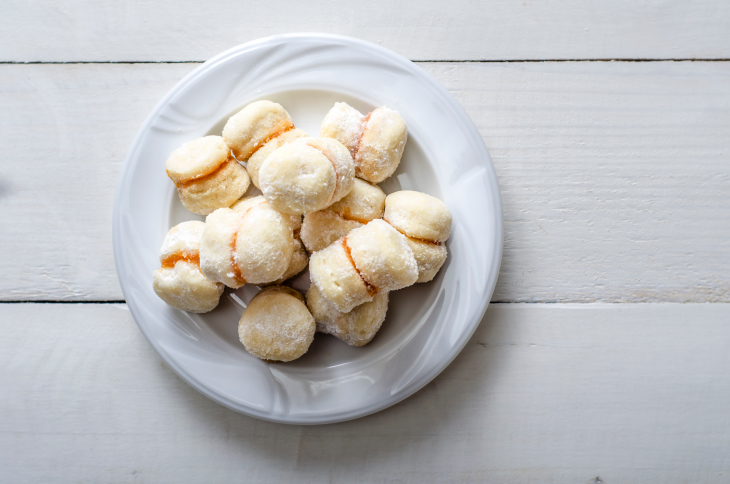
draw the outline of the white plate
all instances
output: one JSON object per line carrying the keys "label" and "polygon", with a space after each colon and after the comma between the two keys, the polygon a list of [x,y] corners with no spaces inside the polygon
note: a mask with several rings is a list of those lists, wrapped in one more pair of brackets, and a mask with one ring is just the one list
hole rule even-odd
{"label": "white plate", "polygon": [[[310,424],[343,421],[379,411],[413,394],[440,373],[460,351],[479,324],[495,286],[502,250],[502,217],[498,183],[486,147],[473,123],[448,91],[410,61],[375,45],[346,37],[308,34],[274,36],[239,46],[210,59],[179,82],[155,108],[138,133],[127,156],[116,193],[113,221],[114,254],[120,283],[130,310],[141,330],[166,363],[189,384],[208,397],[232,409],[261,419],[289,423]],[[397,173],[381,185],[387,193],[403,188],[419,190],[444,200],[453,215],[453,231],[448,242],[449,258],[434,281],[392,293],[386,322],[373,341],[363,348],[352,348],[328,335],[317,334],[308,354],[292,363],[268,364],[249,355],[237,339],[237,323],[245,305],[258,289],[250,286],[224,293],[218,308],[205,315],[192,315],[166,306],[152,291],[152,272],[159,266],[158,251],[167,230],[176,223],[198,217],[184,210],[163,167],[168,154],[184,142],[206,134],[219,134],[227,118],[248,103],[263,98],[279,102],[291,113],[295,125],[316,136],[322,118],[335,101],[345,101],[364,112],[385,104],[400,111],[408,125],[409,139]],[[297,282],[306,289],[306,276]]]}

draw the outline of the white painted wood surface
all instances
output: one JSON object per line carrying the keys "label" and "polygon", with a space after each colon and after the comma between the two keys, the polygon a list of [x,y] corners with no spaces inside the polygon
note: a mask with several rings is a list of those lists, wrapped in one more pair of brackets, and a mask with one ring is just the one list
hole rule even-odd
{"label": "white painted wood surface", "polygon": [[3,18],[0,33],[0,61],[176,61],[205,60],[222,51],[241,43],[265,36],[289,32],[323,32],[355,36],[381,45],[414,60],[668,58],[730,58],[730,3],[715,0],[673,1],[664,0],[593,2],[574,0],[487,2],[460,0],[446,2],[410,0],[398,2],[375,0],[370,2],[340,1],[289,2],[284,0],[261,2],[222,0],[213,3],[190,0],[95,2],[86,0],[25,2],[16,0],[0,6]]}
{"label": "white painted wood surface", "polygon": [[[395,407],[356,421],[317,427],[282,426],[238,415],[197,394],[166,367],[144,339],[123,304],[0,304],[0,482],[428,482],[561,483],[730,482],[730,336],[730,304],[678,304],[669,302],[730,302],[730,3],[713,0],[584,2],[470,2],[329,2],[145,1],[105,2],[41,0],[0,4],[0,245],[0,300],[121,300],[111,249],[111,210],[120,165],[139,126],[158,100],[197,64],[168,62],[202,61],[234,45],[263,36],[288,32],[317,31],[356,36],[415,60],[456,96],[482,133],[500,178],[505,216],[505,253],[493,301],[540,303],[492,305],[474,337],[452,365],[423,390]],[[727,59],[719,62],[521,62],[551,59]],[[445,61],[509,60],[515,63],[451,63]]]}
{"label": "white painted wood surface", "polygon": [[727,482],[730,477],[730,379],[726,378],[730,362],[730,304],[492,304],[475,335],[452,365],[420,392],[392,408],[365,418],[340,424],[313,427],[272,424],[237,414],[206,399],[177,378],[159,359],[141,335],[124,305],[0,304],[0,409],[0,479],[4,482],[312,482],[445,482],[566,483]]}
{"label": "white painted wood surface", "polygon": [[[505,245],[502,269],[493,300],[511,302],[730,301],[730,135],[730,63],[676,62],[628,63],[578,63],[431,63],[419,64],[457,96],[483,134],[499,176],[504,204]],[[111,213],[119,169],[134,135],[149,111],[173,84],[196,66],[188,64],[0,65],[0,143],[8,160],[0,169],[0,220],[4,228],[0,252],[13,256],[0,258],[0,272],[14,276],[0,279],[0,298],[7,300],[122,300],[113,261],[111,241]]]}

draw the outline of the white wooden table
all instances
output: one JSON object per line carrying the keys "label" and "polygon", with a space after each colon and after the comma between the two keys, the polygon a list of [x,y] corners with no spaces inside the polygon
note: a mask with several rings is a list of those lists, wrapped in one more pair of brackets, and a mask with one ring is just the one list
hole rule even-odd
{"label": "white wooden table", "polygon": [[[14,482],[446,482],[623,483],[636,482],[730,482],[730,198],[730,3],[719,0],[582,2],[578,1],[331,2],[147,1],[106,2],[48,0],[0,4],[0,328],[0,482]],[[341,424],[310,427],[276,425],[236,414],[198,395],[163,364],[139,332],[122,299],[112,258],[110,213],[120,165],[140,124],[162,95],[202,61],[234,45],[263,36],[293,31],[320,31],[354,36],[379,44],[418,62],[457,97],[484,136],[500,179],[504,206],[505,248],[499,282],[487,314],[472,340],[448,369],[415,396],[376,415]]]}

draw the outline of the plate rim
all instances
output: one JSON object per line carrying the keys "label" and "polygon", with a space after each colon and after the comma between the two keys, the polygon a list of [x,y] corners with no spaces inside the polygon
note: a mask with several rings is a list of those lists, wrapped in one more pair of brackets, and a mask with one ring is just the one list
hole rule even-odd
{"label": "plate rim", "polygon": [[[500,271],[503,251],[503,210],[498,178],[487,147],[473,122],[461,105],[448,90],[427,72],[408,59],[388,49],[364,40],[342,35],[318,33],[288,33],[259,38],[237,45],[214,56],[201,64],[178,81],[158,102],[147,116],[134,137],[121,168],[115,192],[112,219],[112,242],[117,277],[128,308],[137,326],[155,351],[177,376],[197,391],[213,401],[236,412],[266,421],[296,425],[316,425],[347,421],[373,414],[399,403],[419,391],[445,370],[462,351],[480,324],[490,303]],[[124,193],[123,188],[132,166],[132,159],[135,149],[160,112],[189,81],[212,65],[233,54],[261,44],[295,42],[304,39],[315,39],[353,45],[374,51],[412,72],[449,100],[450,106],[462,120],[472,136],[476,135],[487,156],[483,161],[490,187],[490,193],[496,212],[493,240],[495,249],[491,262],[494,269],[485,279],[485,294],[475,312],[479,317],[462,332],[445,357],[435,369],[414,381],[408,390],[372,406],[328,415],[310,415],[304,420],[298,415],[279,418],[252,408],[235,406],[224,397],[214,392],[190,375],[167,352],[162,350],[156,341],[139,321],[140,317],[134,299],[130,300],[127,287],[121,276],[124,255],[121,245],[121,218],[120,207]]]}

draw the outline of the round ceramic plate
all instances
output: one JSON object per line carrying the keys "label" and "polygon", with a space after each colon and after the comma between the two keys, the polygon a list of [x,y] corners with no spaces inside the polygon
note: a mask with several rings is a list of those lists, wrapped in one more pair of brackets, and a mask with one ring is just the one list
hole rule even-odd
{"label": "round ceramic plate", "polygon": [[[498,183],[486,147],[472,122],[450,93],[412,62],[375,45],[345,37],[306,34],[275,36],[238,46],[209,60],[180,81],[157,106],[138,132],[124,164],[116,195],[113,220],[114,252],[119,279],[126,301],[140,329],[167,364],[189,384],[213,400],[232,409],[262,419],[287,423],[310,424],[343,421],[379,411],[413,394],[440,373],[462,349],[482,319],[495,285],[501,259],[502,217]],[[266,363],[248,354],[237,338],[237,324],[246,304],[259,289],[248,285],[236,291],[226,290],[217,309],[204,315],[189,314],[169,307],[152,291],[152,272],[159,267],[158,250],[169,228],[183,220],[203,219],[184,210],[163,167],[170,152],[186,141],[208,134],[220,134],[226,120],[245,105],[261,98],[281,103],[289,111],[296,126],[316,137],[320,122],[335,102],[344,101],[365,113],[383,104],[400,111],[410,131],[403,159],[396,174],[380,185],[388,193],[402,189],[419,190],[444,200],[454,217],[447,262],[434,280],[392,293],[386,321],[372,342],[361,348],[350,347],[329,335],[317,334],[307,354],[291,363]],[[293,282],[293,286],[306,291],[309,278],[305,273]]]}

